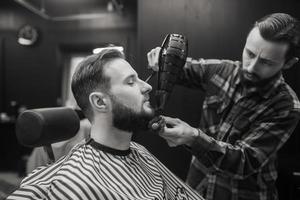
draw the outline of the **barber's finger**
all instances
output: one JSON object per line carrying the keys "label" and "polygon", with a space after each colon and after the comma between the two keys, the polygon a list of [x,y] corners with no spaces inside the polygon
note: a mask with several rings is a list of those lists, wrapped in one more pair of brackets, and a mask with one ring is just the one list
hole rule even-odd
{"label": "barber's finger", "polygon": [[154,64],[158,66],[159,57],[161,49],[161,47],[157,47],[155,48],[154,59],[155,63]]}
{"label": "barber's finger", "polygon": [[148,69],[149,68],[153,65],[152,57],[152,53],[151,55],[152,50],[147,53]]}
{"label": "barber's finger", "polygon": [[180,136],[178,130],[175,128],[167,128],[165,125],[164,129],[159,132],[159,136],[160,136],[166,139],[172,139],[176,138]]}
{"label": "barber's finger", "polygon": [[160,47],[157,47],[151,50],[151,51],[147,53],[148,64],[148,68],[150,68],[155,71],[158,71],[159,69],[158,64],[160,49]]}
{"label": "barber's finger", "polygon": [[176,144],[171,142],[167,142],[170,147],[176,147],[178,145]]}
{"label": "barber's finger", "polygon": [[173,126],[177,125],[177,124],[181,123],[181,120],[177,118],[168,117],[166,116],[162,116],[164,119],[166,124]]}
{"label": "barber's finger", "polygon": [[148,67],[153,67],[155,62],[154,63],[154,59],[155,49],[150,50],[147,54],[148,63]]}

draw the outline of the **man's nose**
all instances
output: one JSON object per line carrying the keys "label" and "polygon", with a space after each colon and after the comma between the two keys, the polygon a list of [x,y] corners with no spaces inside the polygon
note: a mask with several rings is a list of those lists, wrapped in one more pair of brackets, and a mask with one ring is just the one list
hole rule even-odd
{"label": "man's nose", "polygon": [[148,93],[152,91],[152,86],[146,82],[144,81],[142,81],[142,92],[144,93]]}
{"label": "man's nose", "polygon": [[251,73],[253,73],[257,72],[258,66],[258,58],[256,58],[252,60],[248,66],[248,70],[247,71]]}

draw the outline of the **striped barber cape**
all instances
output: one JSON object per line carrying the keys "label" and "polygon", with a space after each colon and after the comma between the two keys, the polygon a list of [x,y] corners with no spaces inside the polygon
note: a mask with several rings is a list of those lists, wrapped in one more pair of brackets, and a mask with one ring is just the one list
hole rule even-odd
{"label": "striped barber cape", "polygon": [[110,148],[97,143],[92,139],[87,142],[79,144],[72,149],[70,153],[53,164],[45,167],[41,167],[36,169],[23,180],[19,188],[6,199],[48,199],[97,200],[101,199],[114,200],[194,200],[204,199],[177,177],[149,152],[142,146],[132,141],[129,149],[124,151]]}

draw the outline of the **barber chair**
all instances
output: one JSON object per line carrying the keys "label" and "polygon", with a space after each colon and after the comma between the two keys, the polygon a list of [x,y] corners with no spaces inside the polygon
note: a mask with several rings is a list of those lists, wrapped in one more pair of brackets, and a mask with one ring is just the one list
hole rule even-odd
{"label": "barber chair", "polygon": [[66,140],[74,136],[75,136],[80,127],[80,112],[68,107],[55,107],[53,108],[46,108],[26,110],[18,116],[16,123],[16,135],[19,142],[21,144],[28,147],[38,147],[43,146],[52,163],[55,160],[53,150],[50,144]]}

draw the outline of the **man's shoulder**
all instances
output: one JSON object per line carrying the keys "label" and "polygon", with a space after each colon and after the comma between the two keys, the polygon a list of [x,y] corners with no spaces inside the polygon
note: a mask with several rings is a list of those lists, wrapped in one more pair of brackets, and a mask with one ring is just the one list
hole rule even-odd
{"label": "man's shoulder", "polygon": [[146,147],[136,142],[133,142],[133,140],[130,144],[130,146],[131,150],[143,155],[144,156],[146,156],[153,157],[153,156],[148,150]]}
{"label": "man's shoulder", "polygon": [[150,152],[146,149],[147,148],[142,145],[136,142],[132,141],[130,143],[130,148],[137,151],[146,152]]}
{"label": "man's shoulder", "polygon": [[279,86],[279,90],[278,94],[282,100],[286,102],[290,108],[291,109],[295,111],[300,113],[300,102],[298,97],[294,90],[285,82],[283,84],[282,83],[280,88]]}
{"label": "man's shoulder", "polygon": [[[48,199],[50,193],[50,196],[55,192],[60,195],[52,199],[64,199],[62,193],[70,194],[74,194],[79,191],[72,188],[78,185],[80,189],[89,187],[91,186],[87,185],[85,180],[88,180],[87,169],[88,167],[85,166],[86,163],[82,164],[79,163],[76,157],[76,153],[68,156],[63,157],[51,165],[40,167],[35,170],[24,179],[21,183],[19,188],[11,195],[10,199],[19,199],[20,195],[25,195],[31,199]],[[60,188],[63,187],[63,193]]]}
{"label": "man's shoulder", "polygon": [[[81,149],[83,145],[81,144],[79,144],[75,146],[74,147],[69,153],[62,157],[58,160],[53,163],[49,164],[48,165],[39,167],[32,171],[22,182],[23,183],[33,182],[33,181],[37,180],[37,181],[45,179],[46,180],[50,177],[53,177],[63,166],[67,165],[67,163],[68,161],[73,159],[73,157],[78,157],[78,153],[80,153],[80,149]],[[44,178],[44,177],[48,177],[48,178]]]}

